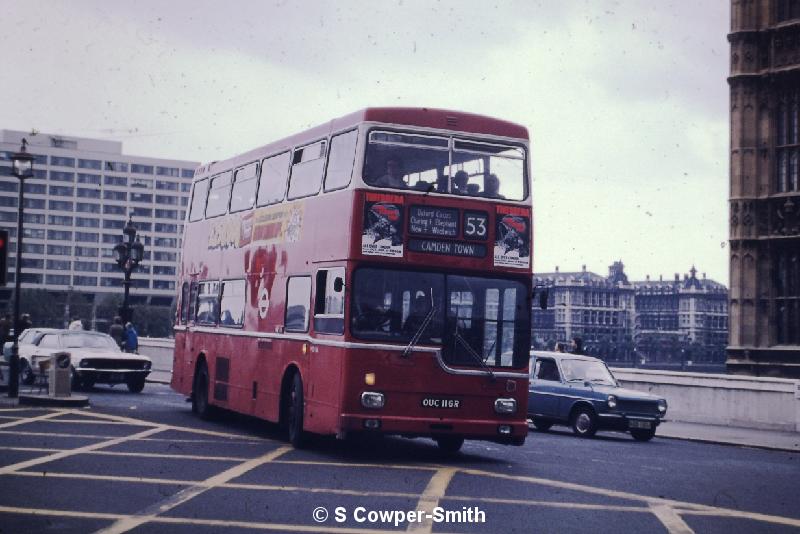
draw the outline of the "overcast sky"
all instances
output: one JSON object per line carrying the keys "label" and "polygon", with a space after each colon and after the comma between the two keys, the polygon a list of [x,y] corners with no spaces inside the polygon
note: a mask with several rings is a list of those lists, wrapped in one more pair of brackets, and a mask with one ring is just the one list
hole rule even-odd
{"label": "overcast sky", "polygon": [[0,127],[121,140],[126,154],[206,161],[221,159],[367,106],[441,107],[495,116],[523,124],[531,133],[535,224],[534,271],[587,269],[605,275],[611,262],[621,259],[632,279],[687,272],[691,266],[728,285],[727,251],[728,139],[728,1],[473,1],[194,1],[86,1],[54,2],[0,0],[4,23],[0,39],[4,77],[0,87]]}

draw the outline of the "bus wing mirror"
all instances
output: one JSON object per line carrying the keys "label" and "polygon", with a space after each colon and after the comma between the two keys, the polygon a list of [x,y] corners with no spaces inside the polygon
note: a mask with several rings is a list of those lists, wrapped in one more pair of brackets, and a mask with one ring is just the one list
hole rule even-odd
{"label": "bus wing mirror", "polygon": [[338,293],[342,291],[344,288],[344,282],[342,278],[338,277],[334,280],[334,282],[333,287],[334,291]]}
{"label": "bus wing mirror", "polygon": [[538,302],[540,309],[544,310],[548,310],[549,290],[550,289],[542,288],[538,291],[539,302]]}

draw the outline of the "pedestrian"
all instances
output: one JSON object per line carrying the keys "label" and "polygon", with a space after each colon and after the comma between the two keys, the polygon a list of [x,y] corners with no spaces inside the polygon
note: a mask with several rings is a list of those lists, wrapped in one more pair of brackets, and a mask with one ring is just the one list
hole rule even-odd
{"label": "pedestrian", "polygon": [[6,314],[0,320],[0,344],[4,343],[10,339],[10,334],[12,326],[12,321],[10,315]]}
{"label": "pedestrian", "polygon": [[138,334],[132,323],[128,322],[125,326],[125,351],[131,353],[138,353]]}
{"label": "pedestrian", "polygon": [[115,316],[109,330],[109,334],[115,341],[121,349],[124,349],[125,334],[125,330],[122,321],[121,317]]}
{"label": "pedestrian", "polygon": [[20,317],[19,324],[19,336],[27,329],[32,327],[32,323],[31,318],[29,314],[25,313]]}
{"label": "pedestrian", "polygon": [[572,343],[570,353],[580,355],[584,354],[584,351],[582,339],[579,337],[575,337],[572,339]]}
{"label": "pedestrian", "polygon": [[69,324],[68,329],[71,330],[83,330],[83,326],[82,321],[81,319],[77,317],[73,317],[72,321]]}
{"label": "pedestrian", "polygon": [[564,343],[558,342],[557,342],[555,346],[555,351],[561,353],[565,353],[565,347]]}

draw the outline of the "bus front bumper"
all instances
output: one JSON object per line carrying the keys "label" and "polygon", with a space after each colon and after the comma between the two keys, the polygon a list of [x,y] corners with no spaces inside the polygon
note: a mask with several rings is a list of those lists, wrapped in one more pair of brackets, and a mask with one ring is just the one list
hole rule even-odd
{"label": "bus front bumper", "polygon": [[407,437],[429,437],[433,438],[448,435],[456,435],[467,439],[491,441],[504,444],[522,445],[528,433],[527,420],[498,420],[408,417],[379,415],[380,414],[342,414],[340,418],[340,428],[344,433],[357,432],[372,432],[390,435],[401,435]]}

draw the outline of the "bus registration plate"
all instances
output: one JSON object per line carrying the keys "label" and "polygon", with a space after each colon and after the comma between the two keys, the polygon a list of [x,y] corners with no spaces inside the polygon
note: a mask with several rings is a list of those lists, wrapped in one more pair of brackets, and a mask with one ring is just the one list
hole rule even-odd
{"label": "bus registration plate", "polygon": [[436,397],[424,397],[421,402],[422,407],[429,408],[459,409],[461,405],[461,400],[459,399]]}

